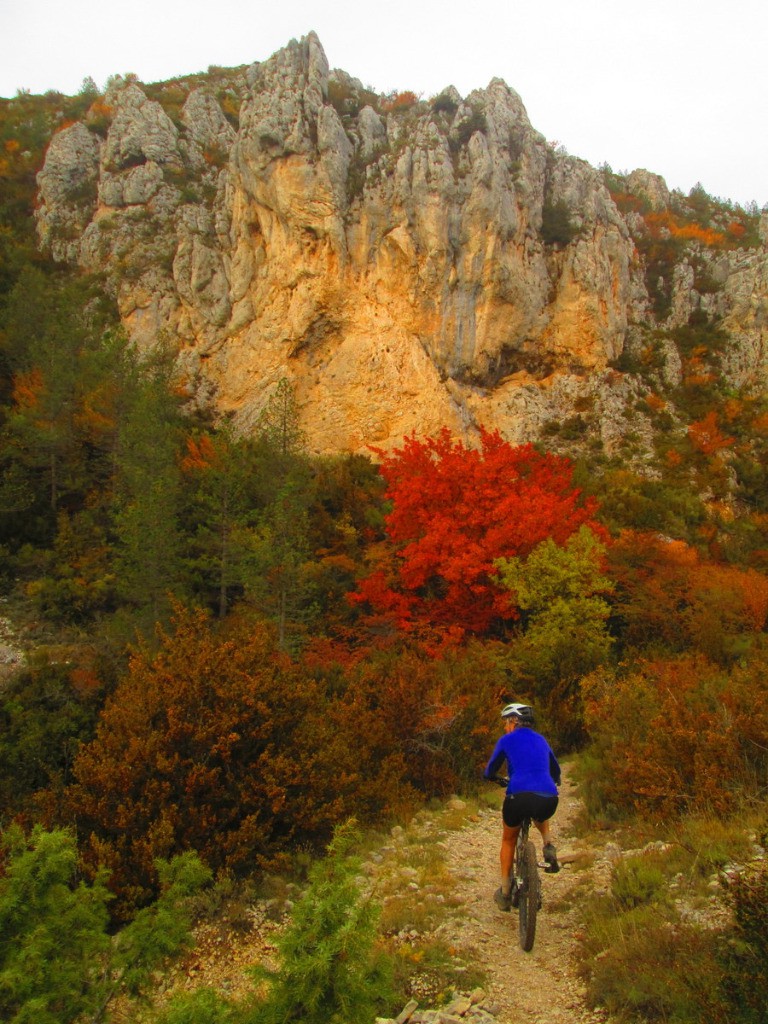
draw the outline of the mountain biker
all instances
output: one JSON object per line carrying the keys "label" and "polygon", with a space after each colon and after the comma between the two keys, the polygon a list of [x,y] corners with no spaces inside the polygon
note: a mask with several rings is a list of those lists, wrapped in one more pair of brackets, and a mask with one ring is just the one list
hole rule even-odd
{"label": "mountain biker", "polygon": [[501,712],[505,733],[498,741],[484,772],[484,778],[493,780],[506,760],[509,779],[502,811],[503,829],[500,856],[501,886],[494,895],[494,900],[501,910],[508,911],[512,905],[511,880],[517,838],[521,823],[527,817],[531,818],[542,836],[544,858],[549,872],[560,871],[555,848],[551,841],[549,822],[558,804],[558,788],[561,778],[560,766],[547,741],[532,728],[534,717],[531,706],[511,702]]}

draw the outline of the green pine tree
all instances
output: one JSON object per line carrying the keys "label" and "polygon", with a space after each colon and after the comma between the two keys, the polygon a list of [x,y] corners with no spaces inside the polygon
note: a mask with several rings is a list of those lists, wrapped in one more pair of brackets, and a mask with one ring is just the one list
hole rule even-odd
{"label": "green pine tree", "polygon": [[197,591],[203,594],[208,605],[217,606],[219,618],[228,613],[233,595],[242,589],[245,562],[249,545],[249,530],[258,517],[255,492],[257,488],[254,446],[250,440],[236,436],[229,425],[225,423],[212,434],[204,434],[198,439],[189,439],[187,456],[182,464],[190,485],[186,490],[188,501],[185,519],[192,525],[187,562],[190,574],[194,577]]}
{"label": "green pine tree", "polygon": [[304,450],[306,441],[305,436],[299,425],[299,410],[293,387],[287,378],[281,378],[261,413],[257,428],[257,434],[273,452],[276,459],[289,461]]}
{"label": "green pine tree", "polygon": [[109,936],[108,893],[105,873],[98,875],[92,886],[77,880],[77,849],[73,836],[66,830],[47,831],[36,825],[28,839],[16,825],[0,836],[0,856],[4,855],[4,872],[0,880],[0,1018],[7,1024],[67,1024],[86,1019],[96,1024],[103,1020],[107,1007],[120,992],[139,993],[151,984],[153,972],[189,940],[191,919],[187,899],[210,879],[210,874],[194,854],[185,854],[168,863],[158,862],[163,892],[155,904],[141,911],[133,921],[113,938]]}
{"label": "green pine tree", "polygon": [[149,632],[169,613],[169,595],[182,592],[182,570],[179,516],[181,478],[180,474],[181,424],[178,399],[173,392],[173,366],[168,354],[159,350],[146,360],[128,352],[115,456],[115,529],[117,537],[117,585],[119,596],[132,607],[145,631]]}
{"label": "green pine tree", "polygon": [[[88,460],[93,438],[87,434],[89,396],[84,394],[85,382],[92,380],[91,364],[98,361],[102,338],[109,324],[109,314],[96,299],[88,281],[44,274],[35,268],[25,268],[11,293],[0,324],[5,357],[13,380],[12,402],[0,442],[0,462],[11,469],[18,482],[3,498],[3,504],[13,511],[42,516],[47,513],[50,525],[54,525],[57,510],[62,503],[77,504],[88,487]],[[25,505],[19,506],[19,496],[27,493]]]}
{"label": "green pine tree", "polygon": [[[270,975],[272,987],[268,996],[246,1020],[246,1024],[352,1024],[368,1024],[392,1002],[392,972],[390,959],[376,946],[376,927],[379,910],[370,897],[361,894],[358,883],[359,859],[350,854],[359,837],[355,823],[350,821],[336,829],[326,857],[311,868],[309,887],[295,908],[291,924],[279,941],[280,967]],[[258,978],[267,972],[255,972]]]}
{"label": "green pine tree", "polygon": [[106,932],[108,894],[102,877],[91,888],[82,883],[73,886],[77,854],[73,838],[65,832],[46,833],[39,827],[33,831],[29,846],[19,828],[10,829],[3,837],[8,859],[5,875],[0,881],[0,1018],[10,1024],[65,1024],[96,1008],[98,997],[89,979],[94,964],[106,954],[109,942]]}
{"label": "green pine tree", "polygon": [[309,515],[313,492],[311,463],[304,450],[305,438],[299,426],[298,410],[291,384],[283,378],[265,407],[259,422],[256,443],[260,486],[258,519],[247,537],[248,556],[244,563],[244,582],[247,599],[276,625],[280,647],[285,650],[294,647],[307,617],[312,611],[312,589],[306,569],[311,557]]}

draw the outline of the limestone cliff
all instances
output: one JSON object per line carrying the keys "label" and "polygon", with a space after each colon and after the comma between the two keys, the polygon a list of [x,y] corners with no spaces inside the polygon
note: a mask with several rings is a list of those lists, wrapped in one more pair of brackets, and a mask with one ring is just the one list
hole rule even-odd
{"label": "limestone cliff", "polygon": [[[498,78],[464,99],[451,87],[427,103],[410,96],[375,97],[342,71],[330,71],[320,41],[312,32],[259,65],[216,75],[188,90],[183,105],[171,106],[159,90],[118,79],[85,120],[56,134],[39,177],[38,234],[55,258],[106,272],[127,328],[139,345],[150,346],[162,335],[175,338],[191,399],[230,415],[247,431],[279,378],[293,380],[312,449],[325,453],[397,443],[406,433],[432,433],[444,425],[470,439],[481,423],[516,441],[538,437],[545,422],[567,416],[581,403],[592,402],[606,443],[620,430],[637,382],[608,368],[658,319],[638,243],[645,221],[619,209],[598,170],[551,147],[531,125],[520,97]],[[766,375],[765,322],[768,309],[768,252],[764,246],[710,252],[691,243],[691,262],[680,261],[665,286],[670,298],[664,322],[681,323],[697,308],[722,317],[735,339],[727,367],[738,382]],[[665,210],[672,200],[661,178],[635,171],[628,188],[650,208]],[[702,265],[711,287],[701,289]]]}

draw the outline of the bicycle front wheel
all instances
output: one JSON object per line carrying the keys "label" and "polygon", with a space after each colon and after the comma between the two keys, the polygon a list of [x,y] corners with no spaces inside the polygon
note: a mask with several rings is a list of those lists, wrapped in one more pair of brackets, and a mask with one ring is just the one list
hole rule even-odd
{"label": "bicycle front wheel", "polygon": [[521,883],[519,895],[519,939],[521,948],[526,952],[531,950],[534,944],[537,916],[540,900],[540,882],[535,847],[533,841],[528,841],[523,849],[520,865],[520,873]]}

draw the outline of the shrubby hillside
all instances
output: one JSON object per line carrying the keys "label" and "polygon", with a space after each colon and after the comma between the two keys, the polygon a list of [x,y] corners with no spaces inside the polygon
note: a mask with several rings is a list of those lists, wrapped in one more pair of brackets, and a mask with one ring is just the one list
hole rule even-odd
{"label": "shrubby hillside", "polygon": [[[328,64],[314,35],[258,65],[152,84],[115,78],[103,93],[87,81],[78,97],[22,95],[0,103],[0,575],[5,623],[27,655],[0,679],[0,913],[13,915],[15,879],[55,861],[53,906],[75,915],[88,903],[81,947],[103,964],[107,928],[162,960],[151,921],[174,909],[205,876],[256,882],[325,844],[349,817],[371,827],[409,816],[428,799],[474,788],[495,734],[500,701],[530,700],[557,749],[578,755],[593,820],[679,823],[713,812],[753,830],[766,809],[766,620],[768,613],[768,421],[762,329],[766,300],[764,218],[697,189],[682,197],[651,173],[594,169],[551,147],[530,125],[519,97],[498,79],[471,96],[376,96]],[[23,990],[9,943],[0,940],[0,1005],[11,1021],[42,998],[53,1021],[73,1020],[88,1007],[39,979]],[[739,889],[737,966],[749,965],[765,872]],[[129,955],[112,969],[130,987]]]}

